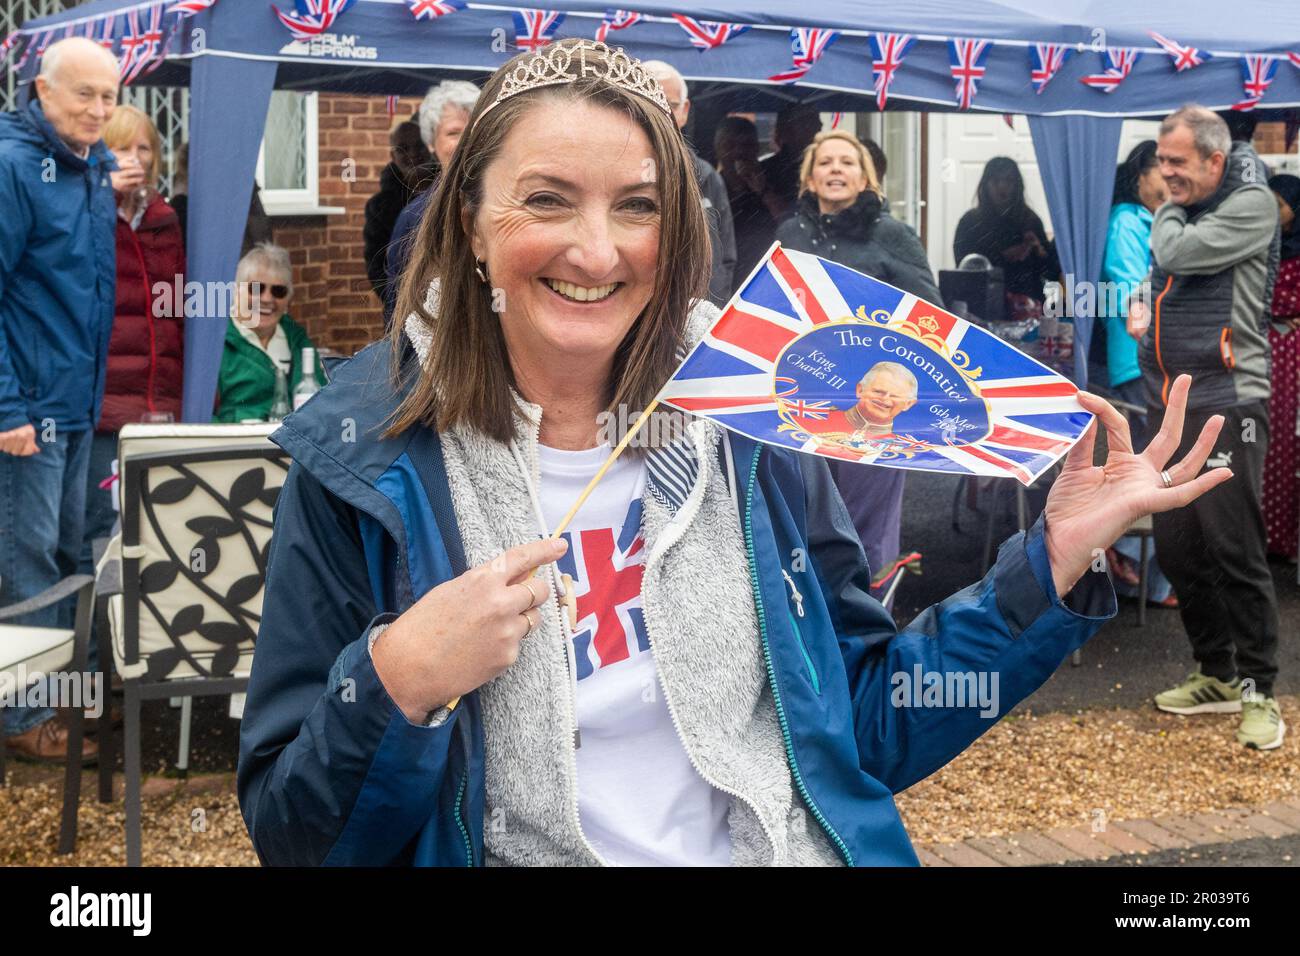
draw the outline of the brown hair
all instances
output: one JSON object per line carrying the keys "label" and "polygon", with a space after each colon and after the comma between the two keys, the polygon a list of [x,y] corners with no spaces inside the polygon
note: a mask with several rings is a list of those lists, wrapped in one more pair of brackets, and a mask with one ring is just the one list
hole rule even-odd
{"label": "brown hair", "polygon": [[128,104],[122,104],[115,108],[103,131],[102,138],[110,150],[126,147],[142,129],[145,133],[152,149],[152,160],[150,168],[145,171],[147,184],[156,185],[161,172],[162,146],[160,134],[149,116],[139,109]]}
{"label": "brown hair", "polygon": [[856,152],[867,183],[866,189],[883,198],[883,194],[873,161],[867,147],[853,134],[845,130],[834,129],[817,133],[812,142],[806,147],[801,161],[799,183],[800,196],[810,191],[808,186],[818,147],[828,140],[842,140],[851,144]]}
{"label": "brown hair", "polygon": [[[401,278],[391,337],[394,353],[394,386],[403,387],[396,359],[403,349],[404,319],[414,312],[432,331],[432,345],[416,381],[391,418],[385,436],[399,435],[417,423],[444,430],[464,423],[503,443],[514,435],[512,388],[516,385],[490,286],[477,278],[475,258],[461,219],[472,221],[482,201],[485,173],[524,114],[545,98],[594,103],[622,112],[646,133],[654,158],[660,205],[659,262],[650,299],[616,350],[605,408],[643,409],[652,401],[676,367],[691,303],[705,294],[711,266],[709,235],[692,160],[674,120],[651,100],[602,79],[605,69],[566,84],[542,87],[506,98],[491,108],[506,76],[536,52],[514,57],[489,78],[451,160],[442,175],[417,230],[407,266]],[[432,280],[439,280],[436,315],[424,306]],[[587,49],[587,62],[604,58],[604,54]],[[559,40],[558,47],[588,41]]]}

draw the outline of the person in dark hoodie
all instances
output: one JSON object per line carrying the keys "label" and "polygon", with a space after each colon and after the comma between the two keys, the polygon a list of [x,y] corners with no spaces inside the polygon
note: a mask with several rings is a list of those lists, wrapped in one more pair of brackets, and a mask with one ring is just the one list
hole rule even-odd
{"label": "person in dark hoodie", "polygon": [[962,216],[955,232],[953,244],[955,261],[959,263],[972,253],[985,256],[992,265],[1002,269],[1008,305],[1007,318],[1024,318],[1042,310],[1045,282],[1058,277],[1060,266],[1052,243],[1048,240],[1042,220],[1026,203],[1023,177],[1015,161],[1007,157],[994,157],[986,164],[977,188],[977,205]]}
{"label": "person in dark hoodie", "polygon": [[[99,419],[114,310],[116,209],[110,174],[117,167],[101,136],[117,102],[119,79],[116,58],[93,41],[74,36],[48,46],[31,96],[14,112],[0,115],[0,207],[6,219],[0,233],[0,516],[0,607],[40,595],[77,570],[85,513],[85,485],[94,426]],[[0,710],[6,750],[29,759],[61,762],[67,757],[68,735],[49,708],[5,707]],[[72,628],[73,608],[65,601],[5,623]],[[85,742],[81,757],[89,760],[98,753],[94,742]]]}
{"label": "person in dark hoodie", "polygon": [[418,171],[420,186],[396,219],[387,247],[384,267],[387,284],[384,302],[384,316],[387,329],[390,323],[400,277],[406,265],[415,230],[433,193],[440,171],[447,166],[468,123],[469,117],[478,99],[479,88],[468,81],[448,79],[429,89],[419,109],[418,120],[421,137],[434,157]]}
{"label": "person in dark hoodie", "polygon": [[397,218],[416,193],[432,181],[421,173],[430,161],[429,150],[421,138],[418,124],[409,120],[397,124],[390,133],[390,163],[381,171],[379,191],[368,199],[365,207],[364,246],[367,274],[373,290],[383,303],[386,299],[388,280],[386,273],[387,250]]}
{"label": "person in dark hoodie", "polygon": [[1237,741],[1250,748],[1271,749],[1281,745],[1285,729],[1272,688],[1277,672],[1278,614],[1272,576],[1268,567],[1261,490],[1263,464],[1268,448],[1270,383],[1269,308],[1280,248],[1278,207],[1260,159],[1248,142],[1233,143],[1223,120],[1201,106],[1189,105],[1166,117],[1159,129],[1157,159],[1171,199],[1157,210],[1152,227],[1152,304],[1130,303],[1130,318],[1147,325],[1139,353],[1152,421],[1165,415],[1175,378],[1186,371],[1195,374],[1185,413],[1191,430],[1219,415],[1226,419],[1208,464],[1231,466],[1236,479],[1177,515],[1156,515],[1153,526],[1162,568],[1173,583],[1198,669],[1183,684],[1155,696],[1157,708],[1179,714],[1241,712]]}
{"label": "person in dark hoodie", "polygon": [[[818,133],[805,152],[801,169],[801,191],[796,214],[778,226],[776,237],[784,247],[825,257],[881,280],[938,305],[943,303],[919,238],[909,225],[882,213],[882,191],[867,147],[848,131],[834,130]],[[905,473],[901,470],[838,461],[830,462],[831,473],[851,515],[874,574],[898,556],[900,549],[901,510]]]}

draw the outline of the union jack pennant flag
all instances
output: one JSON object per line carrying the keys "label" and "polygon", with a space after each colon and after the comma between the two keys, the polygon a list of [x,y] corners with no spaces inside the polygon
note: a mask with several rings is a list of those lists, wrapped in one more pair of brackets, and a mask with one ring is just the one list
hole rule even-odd
{"label": "union jack pennant flag", "polygon": [[872,70],[878,110],[885,110],[889,88],[895,79],[904,57],[914,42],[913,35],[890,33],[872,33],[868,38],[873,63]]}
{"label": "union jack pennant flag", "polygon": [[693,46],[702,50],[713,49],[720,46],[749,29],[748,25],[699,20],[679,14],[672,15],[687,33]]}
{"label": "union jack pennant flag", "polygon": [[1201,65],[1212,58],[1211,54],[1192,46],[1185,46],[1154,31],[1148,31],[1153,40],[1171,57],[1172,64],[1176,72],[1181,72]]}
{"label": "union jack pennant flag", "polygon": [[909,293],[826,259],[783,248],[776,242],[732,298],[721,315],[687,357],[659,396],[661,401],[765,443],[825,457],[903,469],[1015,478],[1027,486],[1054,464],[1082,435],[1093,417],[1076,402],[1076,385],[987,331]]}
{"label": "union jack pennant flag", "polygon": [[515,43],[518,50],[534,51],[540,49],[553,41],[555,32],[566,14],[537,9],[521,8],[513,13],[516,35]]}
{"label": "union jack pennant flag", "polygon": [[1029,47],[1031,66],[1031,83],[1037,95],[1041,94],[1047,85],[1059,71],[1071,54],[1072,50],[1069,46],[1062,44],[1036,43]]}
{"label": "union jack pennant flag", "polygon": [[1300,53],[1292,52],[1288,52],[1287,56],[1292,65],[1299,69],[1300,69]]}
{"label": "union jack pennant flag", "polygon": [[793,64],[791,70],[776,74],[768,78],[773,82],[792,83],[802,79],[830,45],[839,35],[838,31],[818,28],[796,28],[791,30],[791,43]]}
{"label": "union jack pennant flag", "polygon": [[125,16],[125,30],[119,41],[119,77],[122,83],[128,82],[128,78],[135,66],[137,57],[141,47],[145,42],[144,34],[141,30],[136,10],[131,10]]}
{"label": "union jack pennant flag", "polygon": [[19,59],[14,65],[13,71],[20,72],[34,53],[37,63],[54,36],[54,30],[49,30],[35,36],[29,36]]}
{"label": "union jack pennant flag", "polygon": [[0,64],[3,64],[19,41],[21,36],[18,32],[11,33],[0,42]]}
{"label": "union jack pennant flag", "polygon": [[1135,48],[1112,48],[1108,47],[1102,55],[1104,68],[1102,73],[1088,75],[1081,78],[1081,82],[1096,90],[1109,94],[1114,92],[1122,82],[1129,75],[1141,56],[1141,52]]}
{"label": "union jack pennant flag", "polygon": [[963,110],[969,109],[976,95],[978,83],[985,75],[985,62],[992,47],[991,42],[986,40],[958,39],[948,40],[951,73],[956,83],[957,106]]}
{"label": "union jack pennant flag", "polygon": [[463,0],[406,0],[408,8],[415,19],[436,19],[465,9],[467,5]]}
{"label": "union jack pennant flag", "polygon": [[1246,99],[1233,105],[1232,110],[1243,111],[1252,110],[1259,104],[1275,77],[1279,62],[1278,57],[1265,55],[1247,55],[1241,58],[1241,68]]}
{"label": "union jack pennant flag", "polygon": [[174,13],[182,18],[195,15],[214,6],[217,0],[180,0],[168,7],[166,12],[170,14]]}
{"label": "union jack pennant flag", "polygon": [[[161,49],[164,37],[162,28],[163,8],[160,3],[149,10],[149,25],[139,36],[139,42],[134,49],[134,61],[125,72],[123,82],[128,85],[143,75],[153,71],[162,63]],[[136,11],[130,13],[132,29],[137,31]]]}
{"label": "union jack pennant flag", "polygon": [[607,9],[605,16],[595,34],[595,40],[599,42],[606,42],[609,32],[625,29],[642,20],[642,14],[627,10]]}
{"label": "union jack pennant flag", "polygon": [[115,31],[116,25],[116,16],[109,16],[100,21],[99,31],[99,35],[97,39],[98,44],[108,50],[113,51],[116,45]]}
{"label": "union jack pennant flag", "polygon": [[356,0],[295,0],[295,13],[285,14],[276,7],[272,7],[277,17],[296,40],[308,41],[330,30],[340,15],[346,11],[354,4]]}

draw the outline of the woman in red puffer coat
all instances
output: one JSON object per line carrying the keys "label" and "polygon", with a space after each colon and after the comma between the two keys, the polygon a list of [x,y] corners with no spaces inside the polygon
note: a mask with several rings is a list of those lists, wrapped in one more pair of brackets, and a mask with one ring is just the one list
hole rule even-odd
{"label": "woman in red puffer coat", "polygon": [[181,418],[184,331],[183,298],[185,258],[178,216],[155,187],[159,177],[161,142],[156,127],[146,114],[130,105],[119,105],[104,130],[104,142],[116,156],[120,170],[111,175],[118,205],[116,232],[116,298],[102,410],[90,452],[82,568],[90,568],[92,541],[110,534],[115,518],[109,482],[117,452],[117,433],[124,424],[146,420],[163,421]]}

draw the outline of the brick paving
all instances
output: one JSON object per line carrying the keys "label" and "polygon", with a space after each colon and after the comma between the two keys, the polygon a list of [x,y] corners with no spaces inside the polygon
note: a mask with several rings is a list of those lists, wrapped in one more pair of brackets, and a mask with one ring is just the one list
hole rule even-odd
{"label": "brick paving", "polygon": [[1300,835],[1300,797],[1255,807],[1233,807],[1188,816],[1168,815],[1146,820],[1105,821],[1097,832],[1090,826],[1057,828],[1043,832],[1026,831],[1004,836],[984,836],[957,842],[919,844],[915,847],[923,866],[1042,866],[1082,860],[1102,860],[1118,855],[1148,854],[1171,849],[1185,849],[1263,837],[1275,839]]}

